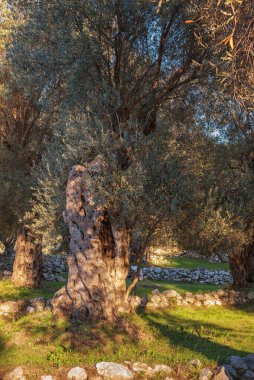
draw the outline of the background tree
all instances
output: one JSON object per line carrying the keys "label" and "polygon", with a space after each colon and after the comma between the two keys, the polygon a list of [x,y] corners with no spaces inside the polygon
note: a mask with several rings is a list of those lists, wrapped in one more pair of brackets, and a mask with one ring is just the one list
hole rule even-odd
{"label": "background tree", "polygon": [[200,18],[198,23],[201,28],[199,36],[199,41],[208,51],[208,61],[215,73],[225,93],[230,94],[231,98],[239,102],[248,109],[253,109],[254,74],[254,62],[253,58],[254,44],[254,15],[253,2],[250,0],[237,1],[239,0],[218,1],[214,0],[207,0],[200,6]]}
{"label": "background tree", "polygon": [[[0,192],[0,203],[1,207],[0,220],[0,236],[8,251],[13,253],[13,249],[19,224],[23,223],[25,213],[30,208],[29,203],[35,181],[31,173],[40,160],[46,141],[49,137],[50,125],[49,121],[51,114],[49,110],[50,96],[50,85],[39,88],[29,87],[23,82],[9,60],[8,54],[13,45],[13,36],[16,30],[23,25],[28,16],[27,12],[17,12],[13,3],[10,7],[9,2],[4,2],[1,8],[1,13],[3,24],[1,31],[1,56],[0,79],[1,90],[0,103],[0,162],[1,170],[0,175],[2,186]],[[21,230],[25,231],[25,227],[19,228],[13,278],[13,282],[17,285],[38,285],[37,273],[30,273],[37,268],[37,256],[30,257],[32,243],[31,232],[21,234]],[[47,93],[47,103],[43,100]],[[33,252],[41,251],[36,248]]]}

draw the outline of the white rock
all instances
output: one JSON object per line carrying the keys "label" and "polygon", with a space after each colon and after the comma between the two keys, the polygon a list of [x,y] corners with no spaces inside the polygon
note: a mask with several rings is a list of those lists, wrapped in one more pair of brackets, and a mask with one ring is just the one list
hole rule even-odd
{"label": "white rock", "polygon": [[68,372],[67,377],[68,380],[86,380],[88,376],[86,371],[85,370],[85,369],[78,367],[74,367],[76,368],[73,368]]}
{"label": "white rock", "polygon": [[228,365],[224,365],[224,366],[219,367],[216,372],[213,379],[216,380],[232,380],[237,377],[235,376],[237,375],[236,371],[232,366]]}
{"label": "white rock", "polygon": [[156,374],[160,373],[164,373],[169,375],[170,374],[172,373],[172,368],[166,365],[155,365],[154,370],[154,371]]}
{"label": "white rock", "polygon": [[200,371],[199,380],[210,380],[212,378],[213,374],[213,373],[209,368],[204,368],[201,372]]}
{"label": "white rock", "polygon": [[167,290],[162,293],[168,298],[174,298],[179,294],[174,290]]}
{"label": "white rock", "polygon": [[51,375],[47,375],[45,376],[41,376],[41,380],[54,380],[54,379]]}
{"label": "white rock", "polygon": [[28,313],[34,313],[35,311],[34,307],[30,306],[28,306],[26,310],[27,310]]}
{"label": "white rock", "polygon": [[142,372],[146,373],[149,369],[152,371],[152,368],[147,365],[146,363],[138,362],[134,362],[132,366],[132,370],[135,372]]}
{"label": "white rock", "polygon": [[5,275],[3,276],[11,276],[12,274],[12,272],[7,270],[4,270],[3,274]]}
{"label": "white rock", "polygon": [[191,365],[195,367],[196,368],[201,368],[202,366],[202,365],[201,361],[197,358],[198,359],[193,359],[188,363]]}
{"label": "white rock", "polygon": [[4,380],[26,380],[25,376],[23,374],[23,369],[20,367],[18,367],[15,369],[10,373],[4,377]]}
{"label": "white rock", "polygon": [[96,364],[96,367],[98,374],[108,379],[113,380],[128,380],[133,379],[133,373],[127,368],[122,365],[110,362],[101,362]]}
{"label": "white rock", "polygon": [[205,301],[204,300],[204,305],[210,307],[210,306],[214,306],[215,302],[213,300],[209,300],[209,299]]}

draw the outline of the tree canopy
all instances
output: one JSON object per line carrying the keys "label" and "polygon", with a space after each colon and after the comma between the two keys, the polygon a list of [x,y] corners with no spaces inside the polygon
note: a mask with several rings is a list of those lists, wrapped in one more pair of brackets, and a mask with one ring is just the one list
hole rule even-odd
{"label": "tree canopy", "polygon": [[0,136],[1,196],[0,232],[4,239],[10,238],[21,222],[42,237],[45,250],[58,246],[67,246],[69,236],[62,216],[65,206],[65,191],[69,173],[73,165],[89,165],[99,157],[104,169],[97,181],[97,201],[107,204],[108,212],[119,216],[130,233],[132,247],[139,246],[140,255],[162,235],[173,236],[185,248],[193,248],[212,253],[222,250],[232,253],[232,258],[247,250],[252,252],[253,238],[253,10],[250,0],[216,1],[212,0],[196,1],[173,0],[169,1],[117,0],[30,1],[17,0],[3,3],[1,10],[0,48],[1,52]]}

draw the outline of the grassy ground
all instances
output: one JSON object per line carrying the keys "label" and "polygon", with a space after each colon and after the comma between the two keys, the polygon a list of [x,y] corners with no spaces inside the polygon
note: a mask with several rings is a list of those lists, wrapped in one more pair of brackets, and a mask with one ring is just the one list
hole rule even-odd
{"label": "grassy ground", "polygon": [[137,290],[137,295],[141,296],[141,297],[149,294],[153,289],[157,289],[162,292],[169,289],[173,289],[180,293],[183,293],[188,291],[194,293],[207,292],[214,291],[222,287],[221,285],[203,284],[196,283],[172,282],[161,281],[151,280],[143,280],[138,283]]}
{"label": "grassy ground", "polygon": [[24,300],[36,298],[41,297],[48,299],[50,299],[55,292],[63,286],[63,283],[59,282],[45,281],[40,289],[32,289],[21,287],[17,288],[13,286],[10,280],[6,279],[5,280],[1,279],[0,282],[0,301],[15,300],[20,300],[20,299]]}
{"label": "grassy ground", "polygon": [[85,324],[73,325],[54,320],[52,314],[48,311],[23,317],[15,321],[0,321],[0,369],[8,369],[20,365],[30,368],[38,368],[45,371],[51,371],[58,367],[94,364],[99,361],[107,361],[122,362],[126,360],[133,361],[143,361],[150,364],[163,363],[174,366],[185,363],[194,358],[199,358],[203,364],[213,364],[217,362],[224,362],[229,355],[246,355],[254,351],[253,308],[249,306],[243,309],[209,308],[196,309],[192,308],[175,307],[162,312],[154,311],[144,312],[122,319],[115,325],[106,324],[94,325]]}
{"label": "grassy ground", "polygon": [[[23,299],[21,300],[31,299],[39,297],[43,297],[47,299],[51,298],[55,292],[63,286],[63,283],[59,282],[45,281],[40,289],[18,288],[13,286],[10,280],[0,280],[0,301],[15,300]],[[159,289],[159,291],[165,291],[163,290],[173,289],[180,293],[183,293],[187,291],[193,292],[193,293],[214,291],[222,287],[220,286],[207,284],[191,283],[177,283],[162,281],[147,280],[143,280],[138,283],[137,291],[137,295],[142,296],[148,295],[153,289]]]}
{"label": "grassy ground", "polygon": [[[245,355],[254,352],[254,306],[249,305],[241,308],[207,308],[179,307],[175,306],[163,311],[141,311],[137,314],[121,319],[114,325],[107,323],[74,325],[54,319],[50,311],[28,315],[16,320],[0,320],[0,379],[2,371],[11,369],[21,365],[33,374],[31,380],[43,372],[54,374],[58,367],[65,367],[94,364],[99,361],[107,361],[122,362],[126,360],[133,361],[141,361],[151,364],[166,364],[176,367],[179,363],[183,365],[193,358],[199,358],[204,365],[213,365],[224,362],[229,355]],[[0,280],[0,300],[6,300],[29,299],[37,297],[49,298],[64,284],[51,282],[45,282],[42,288],[37,290],[22,288],[15,288],[9,280]],[[181,293],[188,291],[195,293],[215,290],[219,286],[184,283],[170,283],[162,281],[143,280],[138,286],[138,295],[146,295],[153,289],[157,288],[161,291],[168,289],[174,289]],[[183,258],[176,258],[179,268]],[[190,259],[193,266],[196,260]]]}
{"label": "grassy ground", "polygon": [[206,260],[192,258],[184,257],[165,257],[165,262],[162,264],[157,265],[165,268],[169,267],[170,268],[179,268],[194,269],[201,268],[213,270],[219,270],[221,269],[226,270],[230,269],[228,263],[211,263]]}

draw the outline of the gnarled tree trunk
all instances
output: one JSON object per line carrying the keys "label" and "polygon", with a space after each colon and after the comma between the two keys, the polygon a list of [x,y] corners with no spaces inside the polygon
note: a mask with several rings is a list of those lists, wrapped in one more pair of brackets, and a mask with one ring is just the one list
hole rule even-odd
{"label": "gnarled tree trunk", "polygon": [[233,286],[238,288],[250,285],[251,283],[254,284],[254,242],[240,252],[233,254],[229,256],[230,267],[233,278]]}
{"label": "gnarled tree trunk", "polygon": [[126,279],[129,267],[129,246],[130,236],[129,231],[124,222],[119,221],[120,217],[115,218],[109,213],[105,204],[96,198],[96,182],[102,170],[100,160],[98,159],[85,167],[78,165],[73,167],[70,173],[67,186],[67,201],[65,215],[65,220],[68,225],[71,239],[70,244],[70,254],[68,258],[69,275],[67,285],[55,294],[52,303],[55,315],[82,320],[102,318],[110,320],[116,318],[120,313],[130,311],[126,290]]}
{"label": "gnarled tree trunk", "polygon": [[40,285],[42,278],[42,255],[41,244],[37,242],[35,238],[29,231],[26,227],[20,226],[17,236],[16,247],[16,252],[14,264],[12,277],[12,281],[15,286],[36,287]]}

